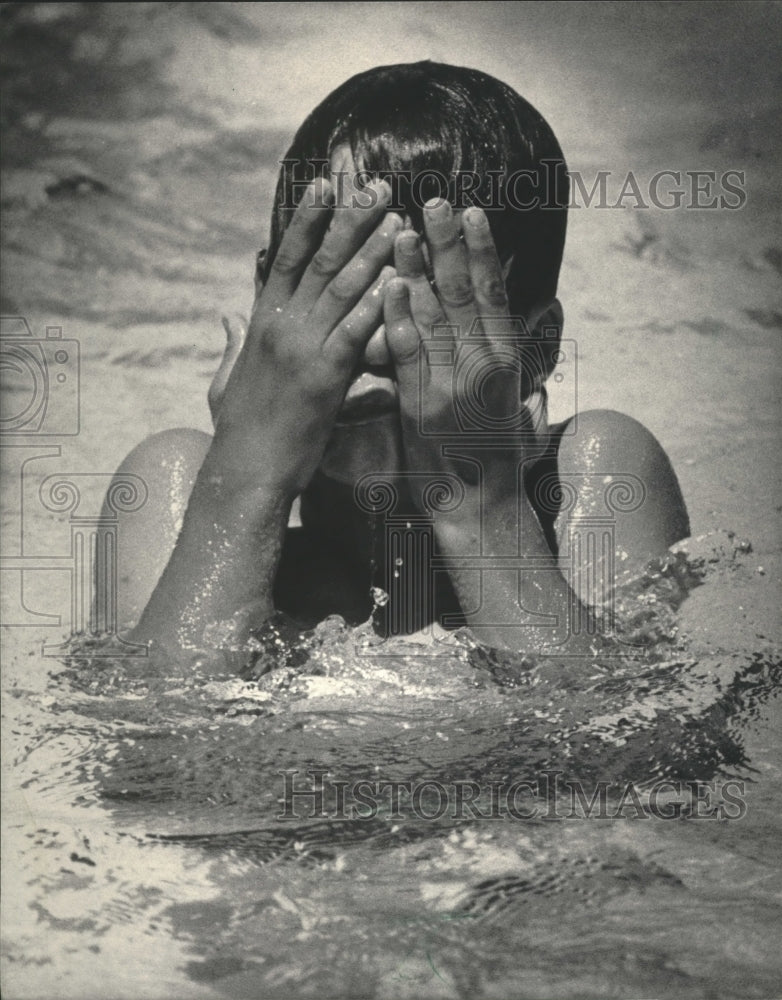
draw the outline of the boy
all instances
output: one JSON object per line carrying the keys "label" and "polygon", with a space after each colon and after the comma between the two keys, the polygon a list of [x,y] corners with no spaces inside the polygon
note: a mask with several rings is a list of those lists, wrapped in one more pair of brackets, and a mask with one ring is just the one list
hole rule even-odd
{"label": "boy", "polygon": [[[135,637],[167,648],[238,647],[278,609],[309,625],[335,612],[355,624],[370,617],[374,584],[391,593],[382,632],[408,635],[432,623],[469,626],[482,642],[529,653],[586,651],[596,623],[584,606],[605,603],[615,586],[615,561],[635,570],[688,533],[687,515],[675,475],[660,445],[639,423],[614,412],[592,411],[557,427],[547,427],[545,382],[557,359],[563,315],[555,292],[565,236],[568,181],[562,153],[548,125],[530,105],[502,83],[476,71],[430,63],[382,67],[354,77],[327,98],[305,121],[283,163],[272,222],[271,247],[256,276],[256,298],[247,331],[230,331],[226,357],[210,392],[215,435],[179,430],[156,435],[134,450],[119,471],[142,476],[151,494],[144,522],[124,527],[119,607],[138,621]],[[610,524],[594,548],[578,526]],[[288,529],[291,506],[301,496],[301,527]],[[614,486],[631,493],[630,502],[611,503]]]}

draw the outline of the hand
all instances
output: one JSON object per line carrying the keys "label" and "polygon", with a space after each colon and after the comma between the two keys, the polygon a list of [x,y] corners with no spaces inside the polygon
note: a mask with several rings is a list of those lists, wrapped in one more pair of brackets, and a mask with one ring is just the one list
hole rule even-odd
{"label": "hand", "polygon": [[[467,622],[483,642],[529,652],[548,651],[564,637],[552,630],[552,622],[568,623],[574,599],[559,569],[520,479],[521,461],[539,450],[532,387],[547,374],[542,358],[536,358],[522,339],[530,335],[525,320],[510,315],[501,265],[484,211],[471,206],[457,219],[446,202],[425,205],[424,226],[435,291],[428,280],[421,241],[415,233],[404,232],[395,239],[396,275],[386,286],[384,308],[386,337],[398,381],[403,438],[408,468],[422,473],[455,473],[464,487],[459,505],[434,518],[437,543],[462,609],[468,609]],[[500,565],[483,565],[481,558],[501,557]],[[550,304],[546,314],[561,316],[558,303]]]}
{"label": "hand", "polygon": [[385,211],[392,193],[385,181],[374,182],[365,189],[362,204],[333,208],[333,191],[328,181],[317,180],[308,188],[286,232],[265,285],[258,293],[245,339],[219,401],[214,446],[220,456],[212,456],[210,466],[239,486],[262,475],[265,485],[291,498],[306,487],[323,455],[335,419],[365,345],[381,321],[383,286],[394,273],[389,265],[395,236],[404,226],[399,216]]}
{"label": "hand", "polygon": [[423,471],[452,471],[453,462],[444,454],[443,443],[466,443],[481,435],[505,442],[508,448],[477,451],[484,474],[488,463],[493,465],[491,480],[495,489],[516,490],[516,460],[520,460],[534,423],[522,400],[522,375],[519,339],[527,330],[523,320],[510,317],[502,269],[485,212],[472,206],[457,218],[447,201],[428,202],[424,214],[426,243],[434,277],[435,293],[428,278],[421,240],[412,230],[397,235],[395,246],[396,277],[387,286],[385,296],[386,337],[397,375],[406,458],[410,467]]}

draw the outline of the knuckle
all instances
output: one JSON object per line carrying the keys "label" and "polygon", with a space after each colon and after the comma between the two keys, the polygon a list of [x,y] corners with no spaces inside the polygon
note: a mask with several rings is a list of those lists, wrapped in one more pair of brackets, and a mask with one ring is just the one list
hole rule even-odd
{"label": "knuckle", "polygon": [[298,359],[297,341],[293,336],[287,336],[278,328],[270,326],[263,339],[263,354],[280,366],[288,368],[297,365]]}
{"label": "knuckle", "polygon": [[452,275],[437,280],[437,287],[441,301],[447,306],[456,307],[467,306],[473,299],[473,290],[471,282],[467,276],[457,275]]}
{"label": "knuckle", "polygon": [[340,267],[340,263],[333,252],[325,248],[318,251],[313,257],[310,266],[313,273],[319,277],[326,278],[331,278],[338,274]]}
{"label": "knuckle", "polygon": [[272,271],[281,276],[289,276],[297,272],[301,266],[300,256],[289,248],[281,247],[276,256],[272,265]]}
{"label": "knuckle", "polygon": [[443,313],[440,309],[424,309],[422,310],[414,310],[414,315],[417,326],[428,336],[432,335],[433,328],[445,322],[445,317]]}
{"label": "knuckle", "polygon": [[420,342],[417,332],[410,322],[402,320],[392,324],[387,330],[387,341],[394,360],[399,364],[407,364],[417,360],[420,352]]}
{"label": "knuckle", "polygon": [[289,368],[292,360],[290,349],[283,346],[283,342],[278,338],[269,337],[264,345],[263,357],[278,367],[285,369]]}
{"label": "knuckle", "polygon": [[284,325],[276,315],[271,318],[260,328],[258,339],[265,346],[273,347],[282,340],[283,328]]}
{"label": "knuckle", "polygon": [[302,374],[302,378],[305,394],[311,399],[315,401],[322,402],[330,398],[333,393],[332,383],[333,379],[329,373],[322,371],[321,366],[317,365],[309,365]]}
{"label": "knuckle", "polygon": [[343,346],[352,347],[361,342],[363,330],[363,328],[352,323],[346,320],[338,324],[332,332],[331,336]]}
{"label": "knuckle", "polygon": [[477,290],[480,299],[489,305],[495,307],[502,307],[507,305],[508,300],[505,285],[499,276],[485,277],[479,282]]}
{"label": "knuckle", "polygon": [[340,304],[350,303],[355,298],[356,292],[350,273],[342,271],[330,283],[328,287],[329,294]]}
{"label": "knuckle", "polygon": [[428,237],[429,241],[436,250],[441,253],[459,248],[461,243],[459,233],[455,231],[441,232],[435,230],[430,232]]}
{"label": "knuckle", "polygon": [[395,359],[397,364],[402,365],[413,365],[418,363],[420,358],[420,347],[417,341],[413,342],[408,340],[403,342],[402,344],[398,344],[395,353]]}

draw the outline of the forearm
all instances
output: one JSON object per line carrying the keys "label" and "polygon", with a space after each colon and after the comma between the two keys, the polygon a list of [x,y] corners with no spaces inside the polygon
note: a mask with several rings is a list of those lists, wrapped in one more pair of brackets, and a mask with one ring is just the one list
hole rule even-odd
{"label": "forearm", "polygon": [[547,542],[540,523],[524,495],[519,502],[514,498],[497,503],[475,501],[462,507],[457,518],[445,516],[436,528],[439,549],[446,562],[454,589],[470,626],[477,638],[489,645],[506,647],[523,653],[585,655],[594,647],[596,638],[590,612],[582,606],[568,585]]}
{"label": "forearm", "polygon": [[272,594],[292,498],[272,484],[246,474],[251,462],[246,458],[244,475],[240,477],[217,442],[207,455],[194,486],[174,551],[133,635],[141,641],[153,641],[169,649],[242,644],[250,628],[268,618],[274,612]]}
{"label": "forearm", "polygon": [[335,193],[329,182],[318,179],[309,186],[289,223],[263,288],[258,285],[250,323],[227,379],[223,373],[210,403],[216,418],[215,436],[197,478],[174,552],[143,614],[136,634],[142,640],[153,639],[168,646],[210,647],[241,644],[252,626],[261,622],[273,612],[273,588],[292,499],[306,487],[322,459],[335,420],[360,357],[382,317],[382,287],[394,270],[387,266],[396,233],[404,228],[401,216],[387,210],[392,195],[389,183],[376,180],[367,185],[371,203],[343,205],[335,212]]}

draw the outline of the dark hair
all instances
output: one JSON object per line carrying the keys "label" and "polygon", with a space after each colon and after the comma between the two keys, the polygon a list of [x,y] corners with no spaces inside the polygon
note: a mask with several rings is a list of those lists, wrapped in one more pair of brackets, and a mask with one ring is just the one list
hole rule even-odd
{"label": "dark hair", "polygon": [[[396,207],[410,215],[415,228],[421,233],[423,201],[435,196],[447,197],[460,208],[475,202],[485,208],[501,259],[514,258],[506,283],[512,312],[525,317],[531,307],[548,301],[555,296],[564,245],[569,184],[563,153],[550,127],[534,108],[507,85],[480,71],[427,61],[374,68],[353,77],[328,96],[305,120],[288,151],[278,183],[272,220],[271,241],[265,267],[270,267],[305,184],[317,174],[328,175],[328,159],[336,146],[348,143],[358,172],[388,178],[409,176],[422,178],[417,195],[409,183],[395,186]],[[469,192],[459,188],[457,177],[468,173],[481,178],[481,186]],[[487,202],[487,177],[493,186]]]}

